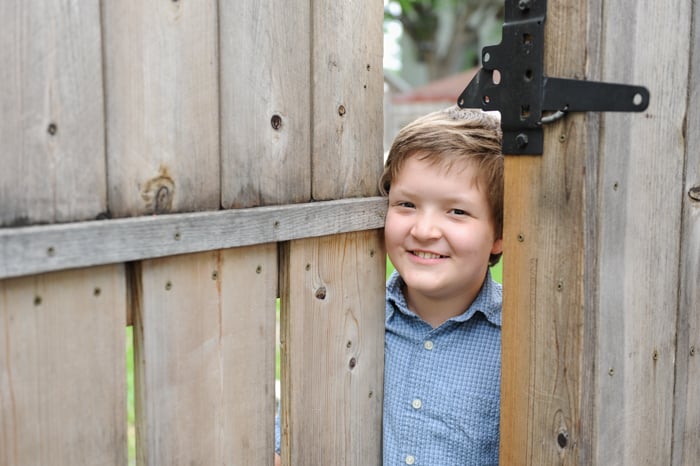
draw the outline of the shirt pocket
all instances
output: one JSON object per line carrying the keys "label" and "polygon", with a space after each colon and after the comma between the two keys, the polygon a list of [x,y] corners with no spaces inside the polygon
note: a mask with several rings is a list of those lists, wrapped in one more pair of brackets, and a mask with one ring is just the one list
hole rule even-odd
{"label": "shirt pocket", "polygon": [[455,437],[453,441],[466,446],[473,453],[478,452],[479,457],[486,458],[498,453],[500,410],[500,399],[463,391],[452,391],[451,396],[451,408],[446,416],[446,421]]}

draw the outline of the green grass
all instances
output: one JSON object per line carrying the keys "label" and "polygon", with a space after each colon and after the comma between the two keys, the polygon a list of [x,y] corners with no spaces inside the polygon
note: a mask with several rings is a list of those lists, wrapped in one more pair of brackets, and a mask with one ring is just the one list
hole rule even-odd
{"label": "green grass", "polygon": [[126,359],[127,381],[127,417],[128,423],[127,427],[128,459],[129,466],[135,465],[135,414],[134,391],[134,359],[133,336],[133,327],[129,325],[126,329]]}

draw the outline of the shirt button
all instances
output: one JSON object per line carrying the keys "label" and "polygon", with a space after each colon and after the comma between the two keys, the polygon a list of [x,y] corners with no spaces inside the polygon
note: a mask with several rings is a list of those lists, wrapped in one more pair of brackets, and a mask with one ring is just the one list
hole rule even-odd
{"label": "shirt button", "polygon": [[412,402],[412,407],[417,410],[421,408],[422,406],[422,401],[419,399],[414,399]]}
{"label": "shirt button", "polygon": [[405,463],[408,465],[412,465],[415,463],[415,459],[414,456],[410,455],[407,455],[405,458]]}
{"label": "shirt button", "polygon": [[429,351],[433,349],[433,342],[429,340],[424,342],[424,348]]}

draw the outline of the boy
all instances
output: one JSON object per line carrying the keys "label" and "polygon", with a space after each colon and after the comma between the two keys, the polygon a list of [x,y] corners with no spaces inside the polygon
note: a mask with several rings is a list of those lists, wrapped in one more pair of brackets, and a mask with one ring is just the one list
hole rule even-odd
{"label": "boy", "polygon": [[[387,281],[383,429],[383,464],[387,466],[402,465],[457,466],[498,464],[500,381],[501,286],[491,279],[488,267],[499,262],[502,250],[503,169],[500,120],[479,110],[462,110],[455,107],[427,115],[404,127],[395,138],[380,181],[380,189],[389,199],[385,228],[385,241],[388,254],[397,271]],[[279,428],[277,424],[276,440],[279,453]]]}
{"label": "boy", "polygon": [[478,110],[463,110],[455,107],[422,117],[402,129],[394,140],[381,179],[381,191],[390,198],[384,230],[388,255],[396,270],[387,283],[385,355],[385,391],[383,418],[383,465],[498,465],[500,380],[501,286],[491,279],[488,266],[497,264],[502,251],[503,162],[499,119]]}

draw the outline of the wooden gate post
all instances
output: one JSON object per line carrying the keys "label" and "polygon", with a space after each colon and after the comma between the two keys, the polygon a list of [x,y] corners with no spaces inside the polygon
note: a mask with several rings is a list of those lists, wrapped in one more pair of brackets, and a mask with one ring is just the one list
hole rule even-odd
{"label": "wooden gate post", "polygon": [[[504,290],[501,464],[511,465],[590,464],[638,465],[687,464],[699,437],[688,432],[688,420],[697,418],[697,392],[689,375],[694,367],[687,348],[677,350],[676,344],[692,346],[697,341],[682,322],[697,328],[699,307],[687,274],[697,265],[681,259],[681,251],[698,251],[687,231],[697,231],[695,204],[686,199],[694,181],[684,187],[684,176],[698,176],[690,165],[693,137],[686,148],[685,136],[698,130],[686,121],[692,13],[692,0],[676,0],[658,10],[650,1],[568,0],[548,3],[545,37],[545,75],[644,85],[651,91],[650,108],[643,114],[571,115],[546,127],[543,156],[507,156],[505,170]],[[683,406],[690,407],[689,419],[679,419]],[[684,201],[686,205],[685,232],[680,228]],[[677,367],[677,355],[684,357]]]}

